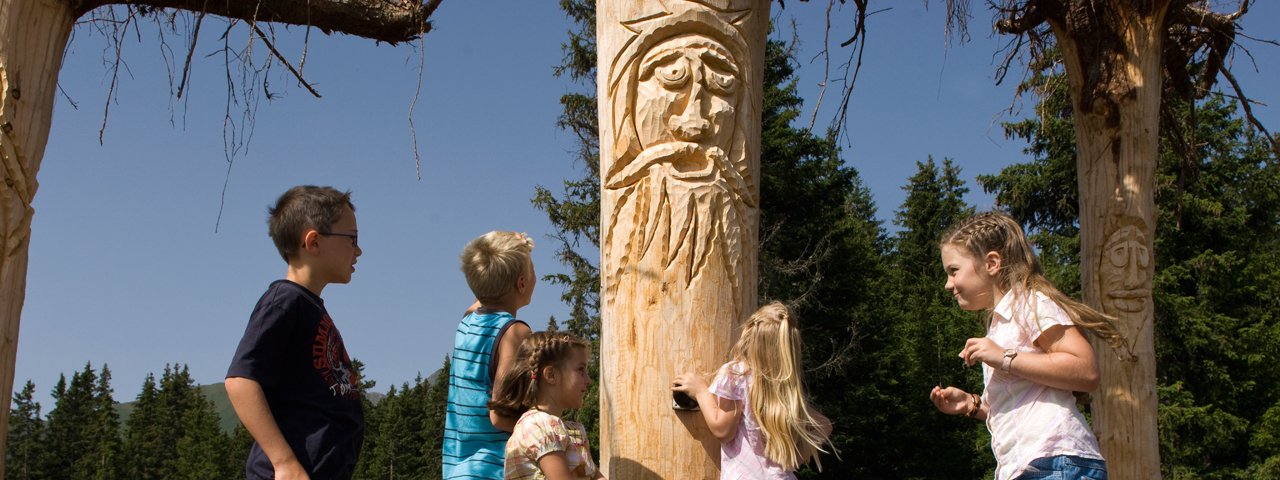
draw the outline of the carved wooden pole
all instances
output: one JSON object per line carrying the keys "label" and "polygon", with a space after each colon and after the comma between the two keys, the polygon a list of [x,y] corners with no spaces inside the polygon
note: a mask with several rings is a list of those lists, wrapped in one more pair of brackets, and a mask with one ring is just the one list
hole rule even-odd
{"label": "carved wooden pole", "polygon": [[1153,246],[1156,213],[1154,199],[1165,21],[1167,2],[1108,2],[1103,14],[1092,17],[1068,17],[1068,23],[1049,20],[1062,51],[1075,113],[1080,200],[1081,270],[1084,302],[1119,318],[1119,326],[1128,339],[1132,351],[1117,352],[1102,342],[1095,342],[1102,378],[1101,388],[1093,397],[1093,423],[1112,478],[1127,479],[1160,478],[1152,299],[1151,292],[1154,269]]}
{"label": "carved wooden pole", "polygon": [[602,201],[602,274],[601,463],[608,478],[643,479],[718,479],[719,445],[697,412],[676,412],[671,409],[670,379],[682,370],[712,373],[724,360],[739,325],[754,309],[756,301],[759,150],[763,61],[769,14],[769,0],[602,0],[597,3],[598,72]]}
{"label": "carved wooden pole", "polygon": [[[0,1],[0,160],[3,164],[0,186],[0,398],[4,407],[0,414],[0,433],[8,431],[9,400],[12,394],[20,319],[23,306],[33,210],[31,206],[37,187],[36,177],[48,138],[59,70],[75,17],[67,2],[51,0]],[[0,452],[5,449],[7,437],[0,434]],[[0,480],[5,477],[0,467]]]}

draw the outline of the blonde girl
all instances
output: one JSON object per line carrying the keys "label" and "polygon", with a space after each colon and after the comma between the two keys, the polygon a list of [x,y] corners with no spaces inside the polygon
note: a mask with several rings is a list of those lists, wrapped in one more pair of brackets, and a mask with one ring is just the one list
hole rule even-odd
{"label": "blonde girl", "polygon": [[581,423],[561,418],[567,410],[580,408],[590,382],[587,369],[589,344],[580,338],[562,332],[540,332],[532,334],[521,343],[512,370],[496,388],[488,407],[499,414],[518,419],[505,450],[504,479],[590,480],[603,479],[591,457],[585,429]]}
{"label": "blonde girl", "polygon": [[830,446],[831,422],[810,405],[802,383],[801,338],[795,318],[781,302],[773,302],[757,310],[744,326],[738,341],[730,352],[730,361],[721,367],[709,388],[703,376],[691,372],[678,375],[673,381],[671,390],[685,393],[696,400],[703,417],[711,431],[721,442],[721,479],[795,479],[794,470],[814,459],[821,468],[816,454],[828,452],[823,445]]}
{"label": "blonde girl", "polygon": [[947,277],[946,287],[963,310],[986,312],[986,337],[968,339],[958,356],[968,365],[981,362],[984,374],[984,391],[980,396],[954,387],[933,387],[929,397],[941,412],[984,420],[992,436],[992,449],[997,460],[996,479],[1107,479],[1106,467],[1096,439],[1077,406],[1073,392],[1089,392],[1098,388],[1099,372],[1094,352],[1083,331],[1087,330],[1122,349],[1125,341],[1115,328],[1112,318],[1064,295],[1047,280],[1020,225],[1006,214],[995,212],[975,215],[954,226],[940,241],[942,263]]}

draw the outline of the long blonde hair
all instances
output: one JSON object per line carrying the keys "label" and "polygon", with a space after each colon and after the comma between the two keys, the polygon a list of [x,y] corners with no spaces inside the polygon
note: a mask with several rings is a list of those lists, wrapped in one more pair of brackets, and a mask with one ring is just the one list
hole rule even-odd
{"label": "long blonde hair", "polygon": [[762,430],[765,440],[765,456],[789,471],[795,470],[813,458],[821,471],[821,463],[816,453],[827,453],[824,444],[831,445],[829,434],[810,412],[817,412],[810,404],[802,382],[801,336],[794,317],[784,304],[776,301],[762,307],[753,314],[744,326],[740,338],[730,352],[730,359],[745,364],[751,377],[748,395],[751,412]]}
{"label": "long blonde hair", "polygon": [[1110,344],[1118,352],[1128,352],[1129,348],[1124,336],[1115,325],[1116,318],[1094,309],[1063,294],[1045,276],[1043,270],[1019,223],[1007,214],[1000,212],[988,212],[975,215],[961,221],[943,236],[940,245],[959,248],[975,259],[983,259],[988,252],[997,252],[1002,259],[996,275],[996,286],[1006,292],[1018,289],[1024,292],[1039,292],[1050,298],[1066,312],[1074,324],[1098,336]]}

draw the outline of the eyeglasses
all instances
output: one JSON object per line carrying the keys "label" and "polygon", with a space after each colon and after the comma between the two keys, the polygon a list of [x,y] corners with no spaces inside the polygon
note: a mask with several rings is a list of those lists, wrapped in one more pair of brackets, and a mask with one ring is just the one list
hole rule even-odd
{"label": "eyeglasses", "polygon": [[358,247],[358,233],[347,234],[347,233],[321,232],[317,232],[318,234],[326,236],[338,236],[350,238],[352,247]]}

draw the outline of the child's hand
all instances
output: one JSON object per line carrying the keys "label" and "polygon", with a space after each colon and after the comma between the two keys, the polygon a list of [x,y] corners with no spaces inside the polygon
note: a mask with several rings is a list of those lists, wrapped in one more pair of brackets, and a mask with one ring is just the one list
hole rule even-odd
{"label": "child's hand", "polygon": [[691,397],[696,398],[700,393],[708,390],[707,383],[703,377],[692,372],[686,372],[676,376],[673,380],[671,390],[683,392],[687,394]]}
{"label": "child's hand", "polygon": [[949,415],[953,415],[969,413],[972,408],[972,401],[969,394],[955,387],[949,387],[943,388],[936,386],[930,391],[930,399],[941,412]]}
{"label": "child's hand", "polygon": [[988,338],[971,338],[966,341],[966,345],[958,355],[964,362],[966,366],[971,366],[977,362],[982,362],[994,368],[999,368],[1003,360],[1005,349]]}

